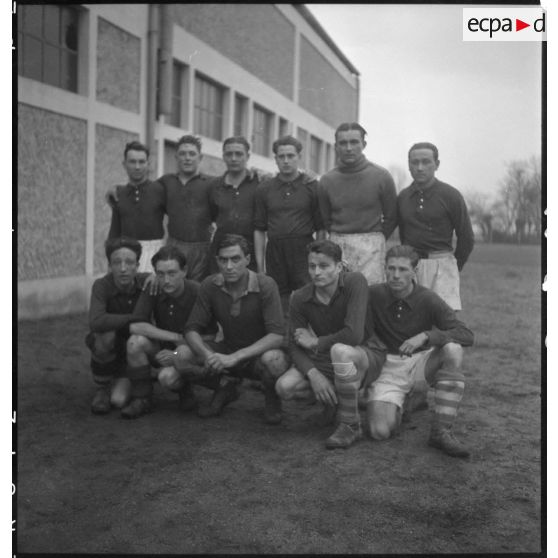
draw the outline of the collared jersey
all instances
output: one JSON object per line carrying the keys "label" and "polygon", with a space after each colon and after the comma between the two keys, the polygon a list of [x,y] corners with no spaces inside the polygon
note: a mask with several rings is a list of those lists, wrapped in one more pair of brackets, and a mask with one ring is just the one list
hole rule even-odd
{"label": "collared jersey", "polygon": [[393,178],[386,169],[369,161],[364,156],[359,163],[351,166],[339,166],[324,174],[320,179],[318,191],[321,212],[326,230],[342,234],[351,234],[375,232],[382,232],[387,239],[396,227],[396,192]]}
{"label": "collared jersey", "polygon": [[163,292],[156,295],[151,295],[147,292],[142,293],[137,303],[132,317],[131,322],[151,322],[152,316],[156,326],[161,329],[177,333],[183,333],[187,321],[194,306],[199,289],[199,283],[191,280],[185,279],[183,292],[177,297],[173,297]]}
{"label": "collared jersey", "polygon": [[387,283],[369,286],[369,307],[373,322],[374,335],[365,344],[372,348],[378,348],[377,343],[378,339],[387,349],[390,354],[398,354],[398,349],[404,341],[420,333],[426,333],[428,337],[427,346],[442,346],[449,342],[454,342],[464,346],[470,346],[473,342],[473,334],[464,323],[457,319],[455,312],[434,292],[420,285],[415,285],[410,295],[403,299],[398,299],[394,297]]}
{"label": "collared jersey", "polygon": [[115,284],[112,272],[108,274],[96,280],[93,284],[91,293],[89,315],[89,325],[92,332],[101,333],[127,328],[130,322],[137,301],[141,293],[141,289],[149,273],[138,273],[134,280],[133,287],[129,292],[120,290]]}
{"label": "collared jersey", "polygon": [[224,343],[232,352],[251,345],[269,333],[283,335],[284,327],[281,303],[277,285],[271,278],[263,274],[257,274],[248,269],[248,283],[245,291],[236,301],[226,289],[223,275],[219,273],[208,277],[201,283],[198,297],[186,326],[186,331],[194,330],[200,333],[211,324],[212,319],[216,319],[223,329]]}
{"label": "collared jersey", "polygon": [[146,181],[138,185],[116,186],[118,201],[111,202],[112,215],[108,238],[113,238],[125,236],[138,240],[154,240],[163,238],[164,234],[163,221],[166,209],[166,201],[165,190],[162,184],[157,181]]}
{"label": "collared jersey", "polygon": [[[370,331],[371,323],[367,311],[368,286],[365,277],[359,272],[342,272],[339,276],[339,280],[337,288],[329,303],[325,304],[316,297],[314,284],[310,283],[294,292],[291,299],[289,311],[291,333],[300,328],[311,328],[318,337],[318,344],[316,353],[329,356],[329,351],[335,343],[342,343],[353,346],[363,343],[365,337],[365,333]],[[305,375],[314,365],[312,360],[313,352],[302,348],[290,338],[289,347],[296,368]]]}
{"label": "collared jersey", "polygon": [[323,230],[323,225],[317,195],[317,184],[315,180],[305,183],[307,179],[304,174],[300,173],[293,181],[287,182],[282,180],[278,175],[266,181],[259,186],[256,192],[256,200],[254,225],[257,230],[266,231],[270,239],[277,238],[285,238],[299,236],[310,236],[314,231]]}
{"label": "collared jersey", "polygon": [[168,221],[168,232],[170,237],[185,242],[209,242],[212,230],[212,215],[210,203],[210,191],[209,187],[210,177],[201,174],[197,174],[191,178],[183,185],[177,174],[167,174],[158,179],[165,187]]}
{"label": "collared jersey", "polygon": [[256,192],[259,182],[256,174],[248,174],[236,188],[226,182],[225,175],[213,179],[210,183],[210,200],[213,218],[217,227],[217,231],[220,235],[229,234],[238,234],[247,237],[252,237],[254,230],[255,198]]}
{"label": "collared jersey", "polygon": [[415,183],[401,191],[397,200],[399,228],[401,243],[410,245],[420,252],[427,253],[437,251],[453,251],[452,240],[454,230],[457,237],[457,241],[454,254],[460,271],[466,262],[474,246],[474,237],[470,219],[464,199],[460,192],[453,187],[434,178],[432,185],[423,190]]}

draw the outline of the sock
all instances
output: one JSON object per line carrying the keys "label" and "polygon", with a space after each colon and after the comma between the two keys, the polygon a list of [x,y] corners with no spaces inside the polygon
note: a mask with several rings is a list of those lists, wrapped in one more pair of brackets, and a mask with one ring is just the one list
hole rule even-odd
{"label": "sock", "polygon": [[104,363],[99,362],[93,359],[91,359],[90,363],[93,379],[98,388],[109,388],[116,373],[117,364],[116,360]]}
{"label": "sock", "polygon": [[348,363],[333,363],[334,373],[334,382],[338,401],[337,412],[337,418],[339,423],[343,423],[351,425],[359,425],[358,395],[360,384],[360,379],[354,363],[350,362]]}
{"label": "sock", "polygon": [[127,375],[131,382],[131,394],[132,398],[143,398],[151,396],[153,389],[151,379],[151,369],[150,365],[144,365],[135,367],[127,365]]}
{"label": "sock", "polygon": [[435,385],[435,423],[441,427],[451,427],[457,415],[457,410],[460,402],[463,396],[465,384],[461,381],[448,381],[438,381]]}

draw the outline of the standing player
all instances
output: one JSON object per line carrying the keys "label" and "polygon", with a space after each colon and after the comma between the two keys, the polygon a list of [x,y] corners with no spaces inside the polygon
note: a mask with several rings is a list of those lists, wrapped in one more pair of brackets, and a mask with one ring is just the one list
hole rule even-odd
{"label": "standing player", "polygon": [[147,274],[137,274],[138,265],[141,255],[141,245],[137,240],[128,238],[115,238],[106,240],[105,250],[110,272],[95,281],[92,286],[89,315],[89,323],[90,331],[84,340],[91,352],[91,368],[93,379],[98,387],[91,406],[91,411],[96,414],[104,414],[109,412],[112,405],[119,408],[124,406],[130,398],[130,383],[124,373],[126,365],[126,344],[129,334],[129,328],[135,305],[140,295],[143,282]]}
{"label": "standing player", "polygon": [[473,334],[455,315],[454,311],[434,292],[413,282],[419,257],[409,245],[391,247],[386,256],[387,283],[369,287],[369,305],[374,324],[374,334],[368,342],[372,346],[384,345],[389,353],[378,380],[367,390],[367,406],[369,427],[372,438],[379,440],[388,439],[399,426],[404,398],[418,384],[426,382],[435,389],[434,421],[430,433],[429,444],[454,457],[467,457],[470,453],[453,435],[452,428],[464,390],[465,380],[462,370],[463,347],[473,345]]}
{"label": "standing player", "polygon": [[149,151],[146,146],[135,140],[125,145],[123,166],[128,176],[128,184],[123,186],[116,186],[116,195],[108,197],[112,212],[111,222],[108,237],[110,239],[124,236],[138,240],[142,247],[142,254],[139,265],[139,271],[150,271],[150,261],[152,256],[164,243],[165,232],[163,224],[166,202],[164,187],[158,182],[148,181],[149,165]]}
{"label": "standing player", "polygon": [[[279,348],[283,341],[284,325],[280,299],[276,284],[270,277],[252,272],[248,267],[250,257],[248,243],[241,235],[225,235],[218,247],[217,260],[220,272],[205,279],[200,287],[199,295],[186,327],[186,340],[194,352],[198,363],[204,364],[208,371],[221,375],[220,385],[209,405],[198,409],[199,416],[206,417],[219,415],[224,407],[238,397],[237,385],[243,377],[262,381],[265,397],[265,420],[271,424],[280,421],[280,403],[273,388],[273,379],[287,368],[286,356]],[[223,342],[205,341],[200,334],[214,321],[218,322],[223,332]]]}
{"label": "standing player", "polygon": [[121,415],[126,418],[136,418],[150,411],[152,407],[151,363],[160,368],[157,377],[161,385],[171,391],[178,393],[181,410],[186,412],[195,408],[196,400],[190,383],[180,374],[179,370],[184,362],[191,358],[192,354],[184,338],[184,327],[196,300],[199,284],[186,278],[186,260],[182,252],[174,246],[165,246],[154,255],[152,261],[161,293],[155,296],[143,292],[138,301],[131,320],[130,329],[131,335],[127,343],[128,376],[131,382],[132,401],[122,409]]}
{"label": "standing player", "polygon": [[[409,169],[414,181],[399,194],[397,202],[398,210],[398,220],[401,243],[412,246],[420,257],[417,272],[417,283],[433,290],[455,310],[461,310],[459,273],[463,268],[474,246],[474,236],[466,204],[460,192],[451,186],[436,179],[435,174],[440,164],[437,147],[430,143],[422,142],[413,145],[409,151],[408,157]],[[454,251],[452,242],[454,232],[458,239]]]}
{"label": "standing player", "polygon": [[292,291],[301,287],[309,281],[307,265],[306,247],[313,239],[313,232],[319,240],[325,235],[322,222],[317,195],[317,182],[299,171],[302,144],[293,136],[284,136],[274,142],[272,148],[279,171],[277,175],[261,185],[256,194],[256,204],[254,241],[258,272],[265,272],[275,280],[278,286],[284,308],[288,305],[288,299]]}
{"label": "standing player", "polygon": [[366,143],[365,139],[366,131],[357,122],[340,124],[335,133],[335,149],[339,161],[338,166],[321,177],[319,187],[320,206],[326,230],[330,233],[330,239],[341,246],[345,259],[351,270],[363,272],[369,285],[384,281],[385,242],[396,228],[396,192],[393,179],[387,170],[367,160],[363,153]]}
{"label": "standing player", "polygon": [[311,282],[293,293],[290,306],[291,355],[294,365],[277,379],[275,388],[282,400],[313,395],[332,415],[336,408],[337,428],[325,443],[327,449],[346,448],[361,437],[361,432],[358,402],[359,390],[375,379],[368,374],[368,370],[379,370],[384,360],[384,353],[371,351],[362,346],[369,319],[367,312],[368,287],[364,276],[359,272],[345,272],[341,261],[342,252],[339,246],[329,240],[313,241],[307,248],[307,260]]}

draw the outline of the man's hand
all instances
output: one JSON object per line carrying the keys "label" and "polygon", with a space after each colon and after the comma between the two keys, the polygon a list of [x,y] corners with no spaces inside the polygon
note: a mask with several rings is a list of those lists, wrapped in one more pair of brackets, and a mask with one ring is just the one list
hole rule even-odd
{"label": "man's hand", "polygon": [[426,333],[422,332],[422,333],[416,335],[411,338],[407,339],[399,348],[399,352],[400,356],[411,356],[415,351],[421,347],[428,341],[428,337]]}
{"label": "man's hand", "polygon": [[313,391],[318,401],[325,405],[333,406],[337,404],[337,398],[333,384],[320,372],[316,369],[312,369],[308,372],[307,377],[311,385]]}
{"label": "man's hand", "polygon": [[105,195],[105,199],[108,204],[112,206],[113,206],[117,203],[119,198],[118,197],[117,188],[118,187],[114,186],[110,188],[109,188]]}
{"label": "man's hand", "polygon": [[226,373],[227,369],[231,368],[237,365],[240,359],[236,355],[236,353],[228,354],[213,353],[208,356],[205,362],[205,366],[209,368],[218,372]]}
{"label": "man's hand", "polygon": [[160,291],[160,287],[155,273],[151,273],[145,280],[142,291],[146,291],[151,295],[158,295]]}
{"label": "man's hand", "polygon": [[156,362],[161,366],[165,367],[174,365],[174,359],[175,355],[174,351],[168,349],[164,349],[155,354],[155,358]]}
{"label": "man's hand", "polygon": [[312,332],[305,328],[298,328],[294,331],[293,335],[295,342],[300,346],[308,350],[314,350],[318,345],[318,337]]}

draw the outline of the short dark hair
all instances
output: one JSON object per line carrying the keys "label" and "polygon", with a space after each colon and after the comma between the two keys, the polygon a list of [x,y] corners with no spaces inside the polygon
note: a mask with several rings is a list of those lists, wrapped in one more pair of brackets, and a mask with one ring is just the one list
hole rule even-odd
{"label": "short dark hair", "polygon": [[410,159],[410,155],[413,150],[420,149],[428,149],[432,150],[434,157],[434,161],[438,161],[439,160],[439,156],[438,149],[435,145],[429,142],[418,142],[413,145],[409,150],[408,154],[408,158]]}
{"label": "short dark hair", "polygon": [[337,263],[342,261],[342,250],[340,246],[336,243],[332,241],[327,239],[313,241],[308,244],[306,248],[307,254],[314,253],[322,254],[331,258]]}
{"label": "short dark hair", "polygon": [[397,245],[392,247],[387,251],[385,259],[386,263],[391,258],[408,258],[410,261],[412,267],[415,268],[418,264],[420,258],[418,254],[411,246],[407,245]]}
{"label": "short dark hair", "polygon": [[127,155],[128,152],[132,150],[138,151],[142,151],[146,153],[146,157],[149,158],[149,154],[150,154],[149,150],[145,145],[140,142],[136,140],[126,143],[124,153],[124,160],[126,159]]}
{"label": "short dark hair", "polygon": [[142,248],[140,242],[134,239],[127,237],[116,237],[107,239],[105,243],[105,252],[107,259],[110,264],[110,260],[112,253],[121,248],[125,248],[129,249],[135,253],[137,257],[137,261],[139,262],[142,252]]}
{"label": "short dark hair", "polygon": [[164,246],[157,251],[151,259],[151,265],[155,271],[156,265],[159,261],[169,261],[173,260],[177,261],[181,270],[185,269],[187,262],[186,258],[183,252],[175,246]]}
{"label": "short dark hair", "polygon": [[223,145],[223,152],[228,144],[242,144],[245,148],[247,153],[251,152],[250,151],[250,145],[246,138],[242,136],[233,136],[224,140]]}
{"label": "short dark hair", "polygon": [[367,133],[365,129],[357,122],[345,122],[340,124],[337,128],[335,132],[335,143],[338,139],[338,133],[347,131],[356,130],[360,132],[362,141],[365,142],[365,137]]}
{"label": "short dark hair", "polygon": [[279,146],[286,146],[290,145],[295,147],[297,153],[301,153],[303,146],[301,142],[293,136],[289,135],[286,135],[279,138],[273,142],[272,147],[273,154],[277,154]]}
{"label": "short dark hair", "polygon": [[182,144],[194,144],[197,148],[200,154],[202,150],[202,143],[200,138],[196,136],[189,134],[191,135],[185,135],[179,138],[176,145],[176,150],[178,150]]}
{"label": "short dark hair", "polygon": [[234,246],[239,246],[245,256],[250,255],[250,247],[248,242],[245,237],[241,235],[233,234],[225,234],[217,246],[217,256],[220,250],[226,248]]}

